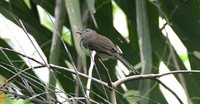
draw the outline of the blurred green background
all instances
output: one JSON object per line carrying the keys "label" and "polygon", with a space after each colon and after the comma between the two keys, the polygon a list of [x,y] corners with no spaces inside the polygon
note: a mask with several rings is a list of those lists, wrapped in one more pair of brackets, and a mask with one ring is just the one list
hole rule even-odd
{"label": "blurred green background", "polygon": [[[13,49],[14,50],[31,56],[34,52],[42,54],[43,60],[40,61],[73,69],[72,63],[60,38],[64,40],[64,42],[72,56],[73,60],[79,71],[87,74],[87,70],[90,64],[90,58],[84,55],[79,46],[80,37],[75,32],[81,28],[91,28],[97,31],[98,33],[107,37],[120,47],[123,52],[123,57],[129,61],[142,74],[159,73],[162,68],[159,63],[163,62],[170,71],[179,70],[200,70],[200,0],[0,0],[0,16],[1,21],[0,32],[0,47]],[[116,87],[117,104],[133,104],[140,103],[142,104],[169,103],[167,96],[164,95],[158,83],[152,80],[134,80],[124,83],[124,87],[120,86]],[[65,95],[65,101],[71,103],[73,97],[83,96],[81,89],[76,82],[77,79],[71,72],[60,70],[52,72],[47,71],[39,73],[47,73],[47,83],[54,87],[59,86]],[[18,76],[10,82],[7,88],[15,92],[19,91],[23,95],[30,97],[32,94],[27,91],[26,87],[29,86],[35,94],[39,96],[37,99],[43,100],[46,98],[44,93],[45,87],[43,80],[37,73],[32,70],[28,70],[27,73]],[[16,69],[22,70],[35,65],[28,65],[26,61],[13,52],[7,51],[1,48],[0,53],[0,75],[1,77],[0,86],[8,79],[17,73]],[[182,74],[180,75],[174,75],[179,84],[181,84],[187,99],[184,99],[185,103],[198,104],[200,93],[199,86],[200,88],[200,78],[198,74]],[[109,96],[110,90],[98,83],[92,82],[90,98],[96,102],[103,103],[112,103]],[[117,60],[110,60],[103,63],[108,67],[113,82],[120,79],[115,72]],[[106,82],[106,77],[102,65],[97,61],[97,67],[98,71],[94,69],[93,76]],[[21,101],[13,101],[9,96],[1,94],[0,101],[12,103],[31,103],[27,100]],[[24,40],[21,38],[27,39],[29,33],[34,39],[35,43],[20,43]],[[87,79],[80,76],[83,85],[86,85]],[[85,103],[85,100],[78,100],[78,103]],[[50,93],[50,96],[55,96],[55,93]],[[26,54],[29,50],[33,53]],[[38,49],[42,49],[39,51],[33,51]],[[164,82],[167,84],[172,81]],[[20,29],[21,32],[15,32]],[[172,86],[177,86],[176,83]],[[28,46],[21,46],[20,44]],[[29,83],[27,86],[25,82]],[[29,42],[32,40],[28,39]],[[15,24],[15,26],[10,25]],[[26,35],[21,35],[23,33]],[[34,45],[38,47],[33,47]]]}

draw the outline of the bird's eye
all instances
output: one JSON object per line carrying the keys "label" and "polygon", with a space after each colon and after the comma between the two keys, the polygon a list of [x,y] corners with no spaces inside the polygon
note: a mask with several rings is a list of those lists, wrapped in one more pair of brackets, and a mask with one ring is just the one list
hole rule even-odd
{"label": "bird's eye", "polygon": [[83,31],[85,32],[90,32],[87,30],[87,29]]}
{"label": "bird's eye", "polygon": [[84,29],[83,32],[86,33],[90,33],[92,31],[89,29]]}

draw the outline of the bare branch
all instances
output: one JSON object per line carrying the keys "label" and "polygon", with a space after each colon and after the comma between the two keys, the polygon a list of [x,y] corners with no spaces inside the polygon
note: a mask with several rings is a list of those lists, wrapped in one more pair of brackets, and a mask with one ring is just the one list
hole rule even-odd
{"label": "bare branch", "polygon": [[183,104],[182,100],[181,100],[175,92],[163,83],[163,82],[156,78],[155,80],[160,84],[174,95],[180,103],[181,104]]}
{"label": "bare branch", "polygon": [[116,86],[117,86],[127,81],[133,80],[146,79],[150,79],[155,80],[153,79],[158,78],[168,75],[172,74],[176,74],[191,73],[200,73],[200,70],[193,70],[189,71],[185,70],[182,70],[178,71],[173,71],[165,73],[159,74],[149,74],[141,75],[137,75],[126,77],[122,79],[120,79],[114,82],[113,85]]}

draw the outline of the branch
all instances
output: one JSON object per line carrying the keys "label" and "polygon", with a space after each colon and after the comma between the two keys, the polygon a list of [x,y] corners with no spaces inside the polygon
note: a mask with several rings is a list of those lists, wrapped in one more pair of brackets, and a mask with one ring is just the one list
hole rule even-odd
{"label": "branch", "polygon": [[[92,77],[90,77],[87,75],[80,72],[77,72],[78,76],[79,75],[85,78],[89,79],[90,78],[94,81],[103,85],[107,86],[109,89],[110,87],[109,88],[107,83]],[[49,64],[51,68],[56,69],[64,70],[69,72],[73,74],[76,74],[76,72],[73,70],[63,67],[51,64]]]}
{"label": "branch", "polygon": [[91,84],[92,80],[91,77],[92,79],[92,75],[94,64],[95,66],[94,58],[96,54],[95,50],[94,52],[93,50],[91,56],[90,66],[89,70],[88,75],[90,78],[89,77],[87,82],[86,89],[87,87],[86,92],[86,94],[89,98]]}
{"label": "branch", "polygon": [[156,78],[155,81],[156,81],[160,84],[170,92],[175,96],[180,103],[181,104],[183,104],[182,100],[180,99],[176,93],[163,83],[160,79]]}
{"label": "branch", "polygon": [[165,73],[159,74],[149,74],[141,75],[137,75],[126,77],[122,79],[120,79],[114,82],[113,85],[117,87],[119,85],[127,81],[133,80],[144,79],[150,79],[155,80],[153,79],[158,78],[168,75],[172,74],[176,74],[191,73],[200,73],[200,70],[193,70],[189,71],[185,70],[182,70],[178,71],[173,71]]}

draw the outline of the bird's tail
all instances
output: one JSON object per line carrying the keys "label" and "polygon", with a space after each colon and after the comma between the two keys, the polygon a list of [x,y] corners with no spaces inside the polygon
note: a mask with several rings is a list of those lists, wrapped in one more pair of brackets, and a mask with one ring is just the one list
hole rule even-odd
{"label": "bird's tail", "polygon": [[131,71],[135,74],[139,74],[139,73],[129,62],[124,59],[121,55],[118,54],[114,56],[123,63],[128,69],[133,70]]}

